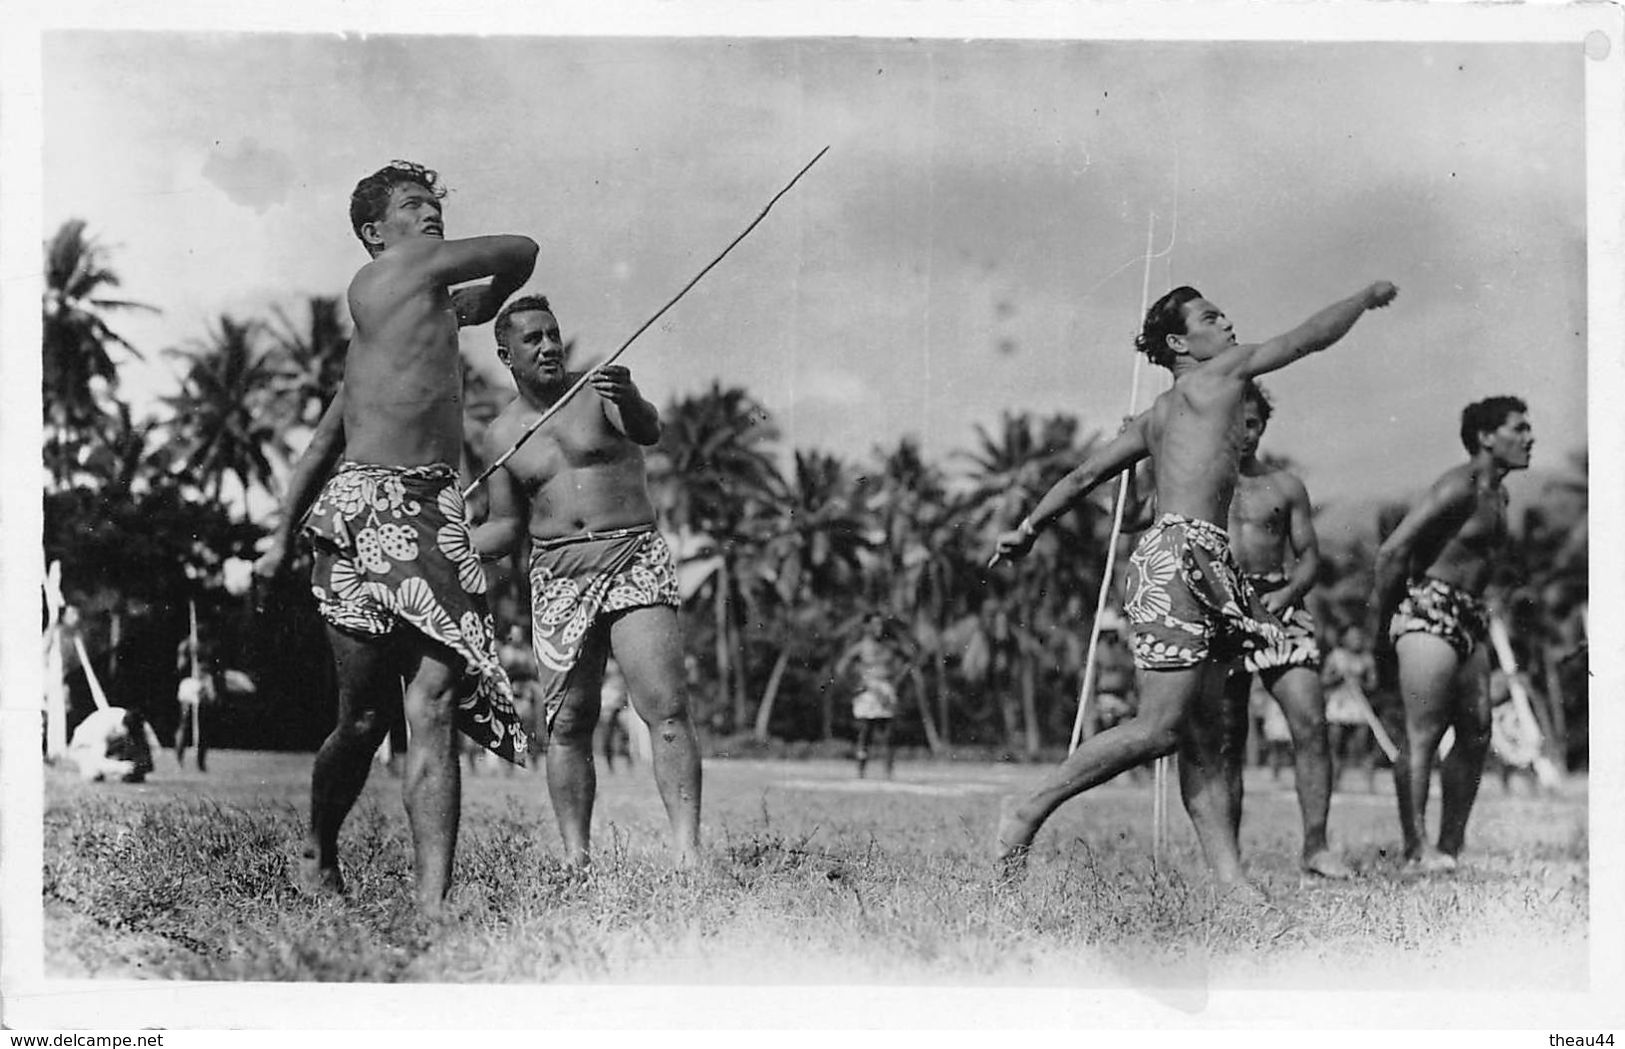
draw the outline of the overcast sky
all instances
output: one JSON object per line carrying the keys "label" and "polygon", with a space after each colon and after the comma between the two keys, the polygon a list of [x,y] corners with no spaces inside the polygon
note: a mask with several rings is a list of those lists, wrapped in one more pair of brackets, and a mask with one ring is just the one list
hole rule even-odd
{"label": "overcast sky", "polygon": [[[1190,282],[1229,312],[1243,341],[1267,338],[1378,277],[1401,287],[1395,306],[1369,315],[1335,349],[1266,380],[1279,404],[1265,447],[1298,460],[1317,502],[1409,495],[1464,455],[1455,433],[1463,404],[1510,391],[1530,399],[1540,467],[1555,467],[1584,444],[1586,331],[1583,58],[1579,44],[1329,43],[863,39],[652,39],[55,32],[43,48],[45,229],[76,215],[110,248],[129,297],[162,308],[160,318],[122,317],[116,326],[149,354],[199,336],[221,311],[251,315],[342,290],[366,257],[348,227],[347,196],[358,178],[397,156],[437,167],[448,183],[447,236],[522,231],[543,245],[531,287],[552,297],[563,327],[591,355],[611,351],[753,218],[770,196],[823,145],[831,151],[733,254],[627,353],[636,378],[656,402],[721,381],[746,387],[774,413],[788,444],[856,456],[912,432],[934,453],[965,447],[1004,410],[1078,413],[1089,427],[1111,425],[1128,407],[1149,220],[1156,222],[1150,295]],[[464,345],[493,366],[489,327],[469,332]],[[162,373],[130,376],[132,392],[169,387]],[[1167,374],[1145,368],[1142,407]]]}

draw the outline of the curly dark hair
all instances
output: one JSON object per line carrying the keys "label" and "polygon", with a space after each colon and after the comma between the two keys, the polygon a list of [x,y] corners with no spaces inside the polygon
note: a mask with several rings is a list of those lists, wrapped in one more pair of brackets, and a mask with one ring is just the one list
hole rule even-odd
{"label": "curly dark hair", "polygon": [[512,300],[504,306],[497,316],[494,323],[494,332],[497,346],[504,351],[508,350],[509,323],[511,316],[517,313],[535,311],[554,313],[545,295],[533,294],[519,297]]}
{"label": "curly dark hair", "polygon": [[408,161],[397,160],[360,180],[353,191],[350,200],[350,218],[353,231],[370,253],[376,253],[361,235],[361,227],[367,223],[377,221],[385,214],[393,188],[402,184],[416,184],[428,189],[437,201],[444,198],[446,190],[435,171]]}
{"label": "curly dark hair", "polygon": [[1146,313],[1140,334],[1135,339],[1135,349],[1144,354],[1152,364],[1171,369],[1176,356],[1167,344],[1167,335],[1187,333],[1183,309],[1187,302],[1203,297],[1198,290],[1189,286],[1181,286],[1170,291],[1153,303]]}
{"label": "curly dark hair", "polygon": [[1475,455],[1479,451],[1478,434],[1492,432],[1502,426],[1510,414],[1528,412],[1527,403],[1515,396],[1506,395],[1492,397],[1470,404],[1462,411],[1460,437],[1469,455]]}
{"label": "curly dark hair", "polygon": [[1249,379],[1244,389],[1244,404],[1248,402],[1256,403],[1261,421],[1266,429],[1273,412],[1273,405],[1271,397],[1265,389],[1255,381]]}

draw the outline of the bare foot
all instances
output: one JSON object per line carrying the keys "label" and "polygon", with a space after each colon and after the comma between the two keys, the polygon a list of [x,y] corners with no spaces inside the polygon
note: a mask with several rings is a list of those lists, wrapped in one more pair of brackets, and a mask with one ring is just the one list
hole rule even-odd
{"label": "bare foot", "polygon": [[1429,848],[1422,851],[1420,855],[1411,861],[1414,868],[1420,873],[1429,875],[1436,874],[1454,874],[1458,868],[1458,862],[1456,857],[1433,848]]}
{"label": "bare foot", "polygon": [[344,892],[344,883],[337,865],[323,866],[314,852],[306,852],[299,857],[291,870],[293,886],[302,894],[309,897],[328,897],[341,896]]}
{"label": "bare foot", "polygon": [[1267,895],[1256,885],[1243,876],[1215,882],[1213,889],[1217,903],[1238,904],[1250,906],[1269,906],[1271,902]]}
{"label": "bare foot", "polygon": [[1329,849],[1323,849],[1303,859],[1301,867],[1305,874],[1333,880],[1350,880],[1354,875],[1352,868]]}
{"label": "bare foot", "polygon": [[1000,805],[1000,817],[996,835],[994,861],[998,878],[1006,881],[1015,880],[1025,873],[1027,861],[1036,829],[1018,815],[1010,799],[1005,799]]}

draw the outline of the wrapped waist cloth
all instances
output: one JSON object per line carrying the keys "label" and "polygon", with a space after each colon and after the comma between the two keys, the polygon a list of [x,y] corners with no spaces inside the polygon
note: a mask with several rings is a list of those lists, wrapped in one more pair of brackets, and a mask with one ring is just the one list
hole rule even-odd
{"label": "wrapped waist cloth", "polygon": [[485,599],[486,576],[473,545],[455,469],[445,464],[403,467],[342,462],[307,513],[302,527],[316,548],[312,587],[321,616],[336,628],[364,636],[382,637],[405,625],[455,652],[475,687],[458,702],[457,727],[472,739],[508,761],[523,765],[528,737],[514,706],[511,684],[498,659],[493,622]]}
{"label": "wrapped waist cloth", "polygon": [[589,631],[601,616],[632,608],[680,605],[675,563],[666,542],[653,525],[533,542],[529,573],[532,597],[532,634],[547,725],[551,725],[564,700],[568,677],[577,662]]}
{"label": "wrapped waist cloth", "polygon": [[1191,668],[1210,660],[1225,662],[1283,641],[1282,625],[1262,606],[1257,594],[1241,577],[1225,530],[1208,521],[1166,512],[1143,534],[1131,556],[1125,584],[1128,597],[1124,609],[1134,628],[1134,665],[1141,669],[1170,670]]}
{"label": "wrapped waist cloth", "polygon": [[[1251,652],[1244,657],[1244,669],[1254,672],[1281,667],[1302,667],[1314,669],[1319,667],[1321,658],[1317,626],[1313,616],[1300,604],[1293,604],[1283,610],[1279,617],[1285,631],[1280,642]],[[1244,580],[1259,597],[1288,585],[1289,578],[1285,572],[1277,571],[1268,573],[1244,575]]]}

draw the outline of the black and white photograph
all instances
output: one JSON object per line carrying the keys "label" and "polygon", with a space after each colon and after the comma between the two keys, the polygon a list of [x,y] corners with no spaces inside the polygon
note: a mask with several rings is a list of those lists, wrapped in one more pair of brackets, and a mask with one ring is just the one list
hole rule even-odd
{"label": "black and white photograph", "polygon": [[1622,976],[1619,551],[1590,545],[1592,450],[1600,455],[1602,536],[1618,534],[1625,288],[1625,19],[1614,5],[923,3],[629,2],[582,5],[36,5],[3,43],[4,594],[1,660],[0,1023],[22,1031],[979,1028],[1615,1031]]}

